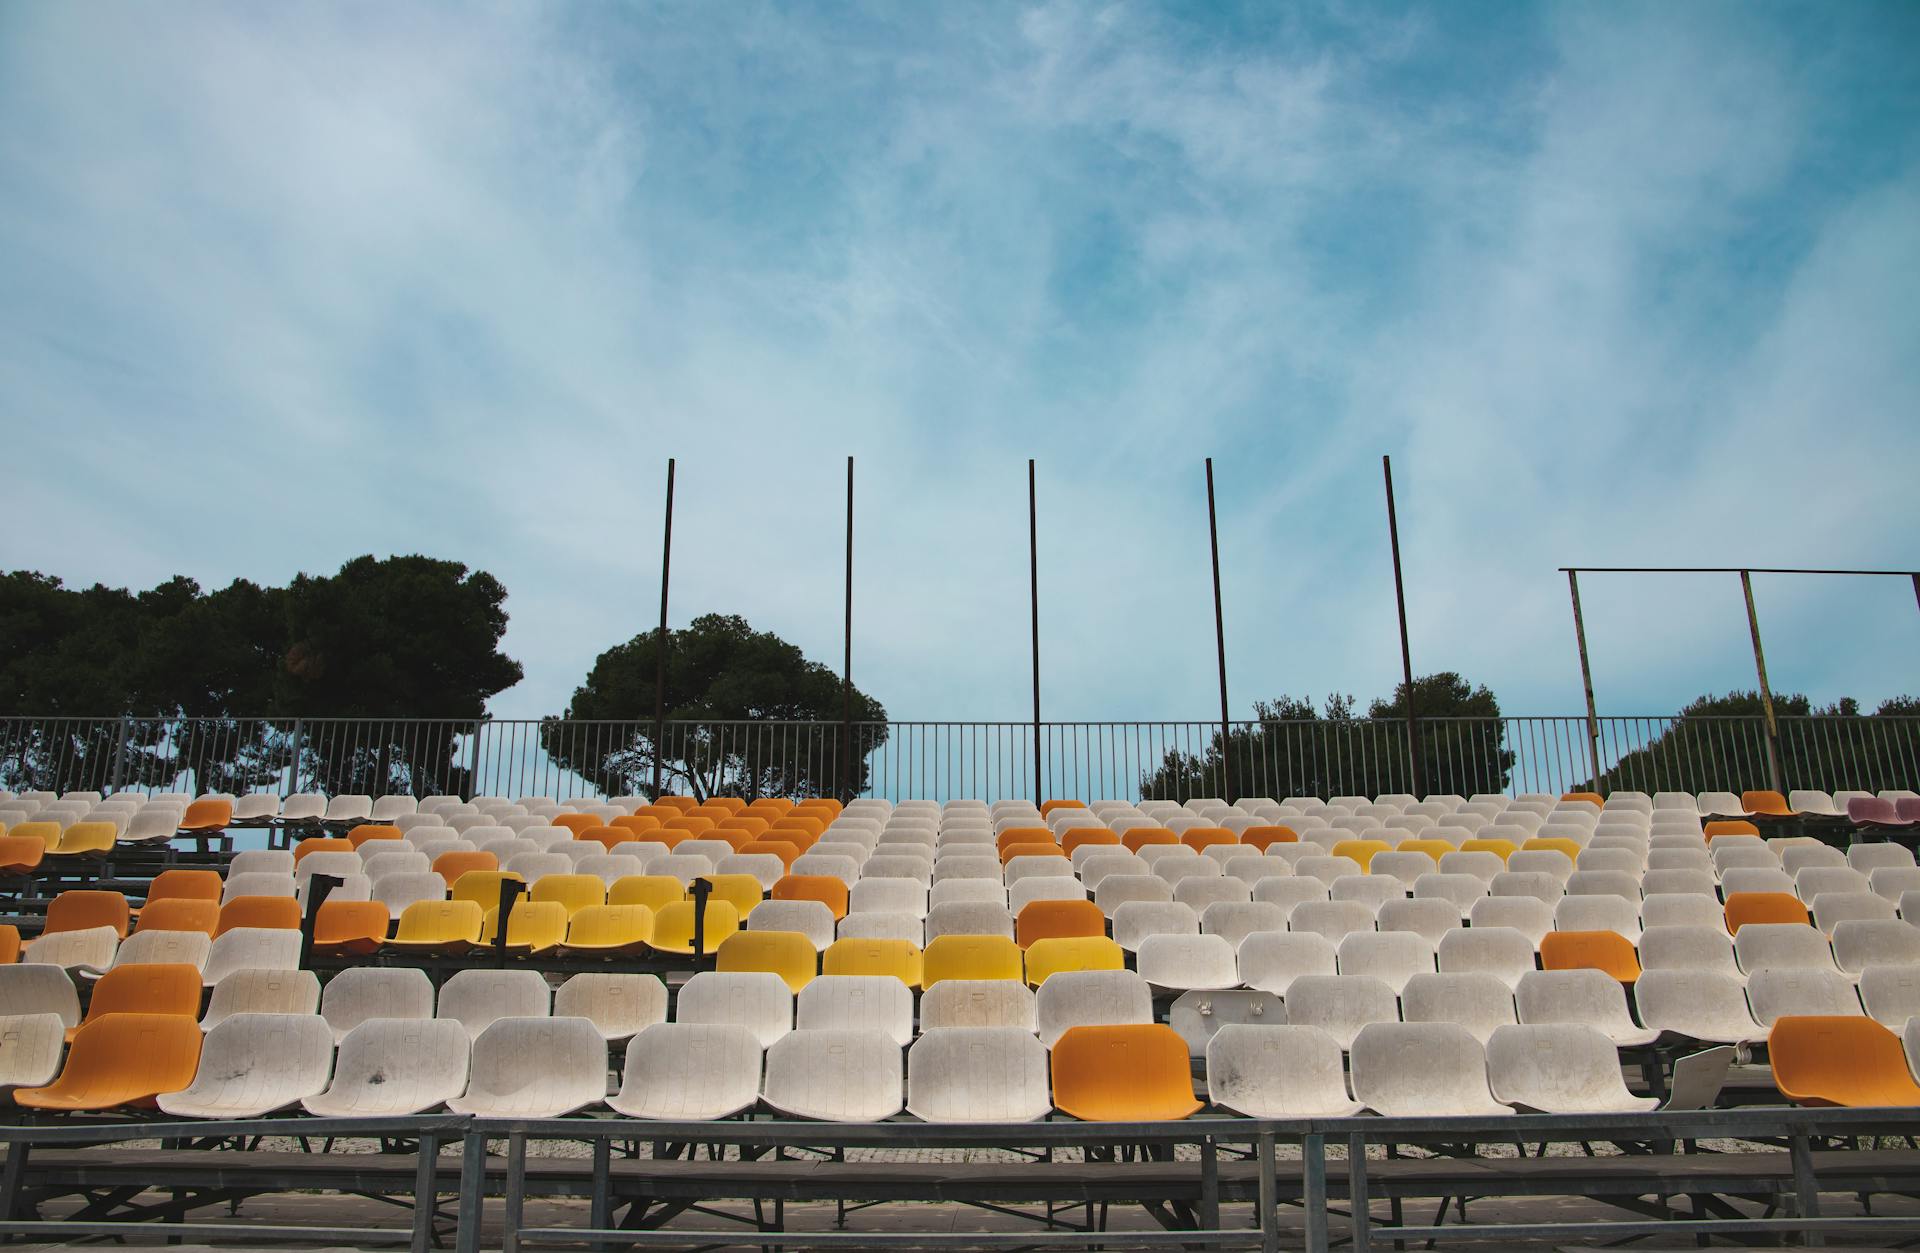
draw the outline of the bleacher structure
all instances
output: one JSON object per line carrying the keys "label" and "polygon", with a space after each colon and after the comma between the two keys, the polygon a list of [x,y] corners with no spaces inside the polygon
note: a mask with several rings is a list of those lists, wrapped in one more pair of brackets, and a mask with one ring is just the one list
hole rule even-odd
{"label": "bleacher structure", "polygon": [[[691,1242],[673,1220],[736,1199],[744,1233],[780,1230],[785,1202],[939,1199],[1029,1209],[1042,1228],[979,1237],[990,1245],[1279,1247],[1281,1207],[1299,1207],[1307,1246],[1325,1249],[1334,1213],[1356,1243],[1491,1234],[1467,1220],[1467,1197],[1584,1195],[1620,1212],[1581,1234],[1920,1231],[1920,1207],[1826,1216],[1821,1193],[1920,1199],[1920,931],[1919,796],[1749,792],[1050,801],[475,797],[0,793],[0,1101],[7,1103],[0,1235],[110,1235],[143,1218],[187,1239],[219,1232],[198,1209],[280,1191],[324,1189],[412,1198],[412,1231],[341,1229],[340,1238],[479,1248],[492,1197],[510,1249],[605,1238],[622,1246]],[[865,1161],[863,1148],[1008,1149],[965,1165]],[[584,1226],[542,1228],[523,1221],[528,1197],[585,1198]],[[1481,1155],[1472,1146],[1599,1143],[1627,1151],[1551,1159]],[[1165,1231],[1104,1230],[1108,1206],[1145,1205]],[[1442,1203],[1426,1226],[1402,1212],[1421,1198]],[[322,1152],[340,1138],[373,1141],[375,1152]],[[587,1151],[529,1156],[529,1146],[564,1141]],[[311,1237],[312,1230],[261,1226],[259,1239]],[[261,1148],[261,1137],[291,1137],[313,1152]],[[1368,1199],[1390,1203],[1394,1225],[1378,1227]],[[1701,1154],[1704,1138],[1746,1147]]]}

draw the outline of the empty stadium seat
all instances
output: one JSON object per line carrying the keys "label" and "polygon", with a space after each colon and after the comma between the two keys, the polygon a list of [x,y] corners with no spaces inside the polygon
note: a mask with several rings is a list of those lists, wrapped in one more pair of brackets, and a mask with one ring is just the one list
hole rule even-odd
{"label": "empty stadium seat", "polygon": [[925,1122],[1033,1122],[1045,1117],[1053,1106],[1048,1086],[1048,1053],[1031,1032],[1017,1027],[950,1027],[925,1030],[907,1052],[907,1111]]}
{"label": "empty stadium seat", "polygon": [[763,1098],[769,1106],[791,1115],[841,1122],[875,1122],[891,1117],[902,1109],[902,1056],[899,1044],[884,1031],[853,1029],[824,1029],[792,1032],[767,1049]]}
{"label": "empty stadium seat", "polygon": [[1632,983],[1639,977],[1641,970],[1633,944],[1626,938],[1612,931],[1555,931],[1542,938],[1539,952],[1542,970],[1560,970],[1585,968],[1600,970],[1623,983]]}
{"label": "empty stadium seat", "polygon": [[1733,977],[1709,971],[1670,970],[1646,972],[1636,984],[1635,997],[1645,1028],[1665,1038],[1734,1045],[1752,1044],[1765,1038],[1765,1028],[1756,1021],[1741,982]]}
{"label": "empty stadium seat", "polygon": [[469,1083],[464,1094],[446,1100],[451,1112],[483,1117],[558,1118],[604,1100],[607,1094],[607,1043],[593,1022],[584,1017],[522,1018],[496,1020],[473,1041]]}
{"label": "empty stadium seat", "polygon": [[1308,975],[1332,977],[1336,973],[1337,949],[1333,942],[1315,932],[1261,932],[1247,936],[1240,944],[1237,954],[1239,981],[1247,987],[1285,997],[1295,979]]}
{"label": "empty stadium seat", "polygon": [[1762,969],[1751,974],[1747,981],[1747,997],[1755,1021],[1768,1028],[1784,1016],[1865,1016],[1852,981],[1836,970]]}
{"label": "empty stadium seat", "polygon": [[1340,1045],[1331,1035],[1312,1027],[1291,1025],[1262,1026],[1230,1025],[1219,1028],[1206,1048],[1206,1072],[1210,1099],[1217,1105],[1257,1118],[1347,1117],[1363,1109],[1348,1093]]}
{"label": "empty stadium seat", "polygon": [[66,971],[53,964],[30,964],[0,966],[0,1011],[9,1016],[32,1016],[51,1014],[59,1018],[64,1029],[77,1027],[81,1020],[81,1007],[78,989]]}
{"label": "empty stadium seat", "polygon": [[113,1012],[95,1016],[91,1015],[72,1036],[64,1065],[52,1082],[44,1086],[15,1088],[13,1102],[25,1108],[69,1112],[101,1112],[122,1107],[151,1108],[159,1094],[184,1090],[193,1082],[201,1050],[201,1032],[191,1013]]}
{"label": "empty stadium seat", "polygon": [[[1597,1029],[1620,1048],[1639,1047],[1655,1042],[1660,1033],[1650,1022],[1646,1026],[1636,1023],[1629,1012],[1624,986],[1605,971],[1584,968],[1523,973],[1514,990],[1517,1018],[1522,1025],[1579,1024]],[[1675,972],[1660,972],[1663,978]],[[1635,990],[1644,997],[1643,987]]]}
{"label": "empty stadium seat", "polygon": [[679,990],[674,1018],[677,1023],[729,1024],[749,1028],[764,1049],[793,1030],[794,998],[785,981],[775,974],[763,972],[728,972],[706,971],[694,974]]}
{"label": "empty stadium seat", "polygon": [[1469,1031],[1453,1022],[1409,1023],[1378,1021],[1361,1028],[1350,1050],[1353,1088],[1356,1099],[1367,1108],[1388,1117],[1422,1117],[1445,1116],[1484,1117],[1512,1113],[1511,1109],[1495,1100],[1489,1087],[1485,1050]]}
{"label": "empty stadium seat", "polygon": [[1777,1019],[1767,1033],[1768,1053],[1775,1082],[1782,1094],[1797,1104],[1821,1106],[1920,1106],[1920,1085],[1916,1085],[1900,1036],[1866,1017],[1789,1015]]}
{"label": "empty stadium seat", "polygon": [[267,1014],[308,1016],[317,1015],[321,992],[317,977],[313,972],[295,969],[236,969],[213,984],[207,1007],[199,1022],[204,1032],[229,1018],[244,1014]]}
{"label": "empty stadium seat", "polygon": [[1017,979],[972,979],[952,978],[927,988],[920,1001],[920,1027],[923,1032],[946,1028],[995,1027],[1015,1028],[1033,1035],[1037,1030],[1037,1009],[1035,992]]}
{"label": "empty stadium seat", "polygon": [[1484,1044],[1496,1028],[1517,1022],[1513,993],[1508,985],[1492,975],[1478,973],[1460,974],[1416,974],[1406,985],[1401,994],[1401,1018],[1407,1022],[1449,1022],[1462,1026]]}
{"label": "empty stadium seat", "polygon": [[39,1088],[51,1083],[59,1072],[65,1049],[65,1026],[59,1014],[11,1012],[0,1016],[0,1105],[9,1101],[13,1090],[20,1087]]}
{"label": "empty stadium seat", "polygon": [[1494,1099],[1517,1108],[1553,1114],[1635,1113],[1651,1110],[1659,1105],[1656,1098],[1632,1096],[1624,1084],[1616,1045],[1595,1027],[1578,1024],[1504,1026],[1495,1030],[1486,1045],[1489,1082]]}
{"label": "empty stadium seat", "polygon": [[223,1020],[206,1032],[193,1082],[181,1090],[161,1094],[156,1101],[160,1110],[170,1116],[213,1119],[254,1119],[292,1107],[324,1090],[332,1073],[334,1040],[325,1020],[314,1014],[247,1012]]}
{"label": "empty stadium seat", "polygon": [[197,1020],[202,998],[202,987],[199,967],[188,964],[155,963],[120,966],[110,970],[95,983],[82,1025],[113,1014],[183,1016],[190,1020]]}
{"label": "empty stadium seat", "polygon": [[1398,1022],[1400,1017],[1397,998],[1393,988],[1377,978],[1358,976],[1300,975],[1294,979],[1284,995],[1289,1024],[1316,1027],[1328,1033],[1345,1049],[1350,1050],[1360,1030],[1370,1023]]}
{"label": "empty stadium seat", "polygon": [[1186,1044],[1168,1027],[1158,1024],[1072,1027],[1055,1041],[1050,1058],[1055,1105],[1063,1112],[1085,1121],[1155,1121],[1187,1118],[1202,1107],[1194,1097]]}
{"label": "empty stadium seat", "polygon": [[462,1094],[467,1088],[470,1060],[470,1038],[462,1023],[450,1019],[374,1018],[358,1024],[340,1040],[332,1079],[326,1090],[300,1102],[308,1113],[324,1117],[396,1117],[427,1112]]}
{"label": "empty stadium seat", "polygon": [[1061,972],[1039,986],[1036,995],[1037,1030],[1042,1043],[1051,1049],[1065,1031],[1076,1026],[1150,1023],[1154,1021],[1152,993],[1147,980],[1138,974],[1123,969],[1113,970]]}
{"label": "empty stadium seat", "polygon": [[629,1117],[656,1120],[713,1120],[732,1116],[759,1103],[763,1051],[753,1031],[737,1024],[666,1022],[650,1025],[629,1040],[622,1086],[606,1103],[617,1112]]}

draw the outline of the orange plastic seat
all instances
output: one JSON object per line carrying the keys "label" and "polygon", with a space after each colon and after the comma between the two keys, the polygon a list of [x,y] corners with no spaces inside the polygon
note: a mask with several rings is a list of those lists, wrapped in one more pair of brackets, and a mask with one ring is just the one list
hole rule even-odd
{"label": "orange plastic seat", "polygon": [[721,808],[730,816],[742,813],[747,809],[748,803],[745,798],[734,796],[715,796],[708,799],[704,804],[704,808]]}
{"label": "orange plastic seat", "polygon": [[1346,857],[1359,864],[1363,872],[1369,871],[1372,858],[1379,853],[1392,851],[1392,846],[1385,841],[1366,839],[1351,839],[1335,842],[1330,851],[1331,855],[1337,857]]}
{"label": "orange plastic seat", "polygon": [[10,965],[18,962],[22,948],[20,934],[17,927],[11,924],[0,924],[0,965]]}
{"label": "orange plastic seat", "polygon": [[1759,835],[1760,831],[1757,825],[1749,821],[1738,819],[1724,819],[1705,822],[1703,826],[1704,836],[1709,842],[1718,836],[1727,835]]}
{"label": "orange plastic seat", "polygon": [[452,884],[465,874],[480,871],[498,870],[498,859],[491,851],[457,851],[444,852],[431,863],[431,871],[440,875],[445,882]]}
{"label": "orange plastic seat", "polygon": [[210,832],[223,830],[232,822],[234,802],[225,798],[210,797],[195,800],[184,810],[178,830],[190,832]]}
{"label": "orange plastic seat", "polygon": [[1790,893],[1736,892],[1727,896],[1724,905],[1726,927],[1730,934],[1736,934],[1742,926],[1752,923],[1779,923],[1810,925],[1811,920],[1805,904]]}
{"label": "orange plastic seat", "polygon": [[116,1013],[88,1022],[74,1032],[66,1062],[52,1084],[14,1090],[14,1101],[25,1108],[78,1112],[102,1111],[124,1106],[150,1107],[159,1094],[184,1090],[192,1084],[198,1067],[202,1034],[194,1017],[151,1013]]}
{"label": "orange plastic seat", "polygon": [[302,839],[297,842],[294,848],[295,865],[308,854],[316,852],[354,852],[354,846],[350,840],[343,838],[320,836],[315,836]]}
{"label": "orange plastic seat", "polygon": [[75,889],[62,892],[51,901],[46,910],[43,933],[89,929],[111,925],[122,939],[127,935],[130,927],[131,912],[126,897],[118,892],[93,889]]}
{"label": "orange plastic seat", "polygon": [[635,813],[614,818],[608,825],[630,832],[637,836],[641,833],[660,829],[661,819],[651,814]]}
{"label": "orange plastic seat", "polygon": [[1469,852],[1490,852],[1500,857],[1504,863],[1518,848],[1512,841],[1498,838],[1473,838],[1463,842],[1460,847],[1460,851]]}
{"label": "orange plastic seat", "polygon": [[746,814],[737,814],[721,820],[716,829],[723,832],[737,832],[744,833],[750,837],[757,837],[767,831],[772,822],[768,818]]}
{"label": "orange plastic seat", "polygon": [[694,798],[675,795],[667,795],[656,798],[652,807],[657,808],[670,808],[684,813],[697,807],[698,802]]}
{"label": "orange plastic seat", "polygon": [[176,899],[220,901],[223,889],[223,880],[218,872],[211,870],[172,869],[160,872],[150,881],[146,901],[148,907],[162,900]]}
{"label": "orange plastic seat", "polygon": [[1278,843],[1299,843],[1299,835],[1293,828],[1283,825],[1262,825],[1247,828],[1241,832],[1241,843],[1264,852],[1272,845]]}
{"label": "orange plastic seat", "polygon": [[[201,971],[197,967],[182,963],[153,963],[120,966],[109,970],[95,983],[83,1025],[109,1015],[122,1013],[179,1015],[194,1023],[200,1011],[203,987]],[[70,1029],[68,1039],[74,1038]]]}
{"label": "orange plastic seat", "polygon": [[1223,845],[1236,845],[1240,843],[1238,835],[1230,829],[1217,827],[1191,827],[1179,834],[1181,843],[1198,851],[1203,851],[1208,848]]}
{"label": "orange plastic seat", "polygon": [[787,874],[776,882],[769,896],[774,900],[816,900],[827,905],[836,921],[845,917],[848,910],[848,888],[839,878],[822,875],[799,875]]}
{"label": "orange plastic seat", "polygon": [[791,842],[761,838],[742,846],[739,851],[744,854],[771,854],[779,857],[784,867],[790,868],[792,864],[801,854],[801,849]]}
{"label": "orange plastic seat", "polygon": [[38,836],[10,836],[0,836],[0,877],[30,875],[40,867],[46,852],[46,841]]}
{"label": "orange plastic seat", "polygon": [[215,933],[219,923],[220,907],[217,900],[170,898],[148,903],[140,912],[135,931],[200,931],[212,937]]}
{"label": "orange plastic seat", "polygon": [[299,901],[293,897],[241,896],[233,899],[220,907],[215,932],[215,938],[235,928],[300,929],[303,914]]}
{"label": "orange plastic seat", "polygon": [[1561,802],[1586,802],[1598,807],[1604,806],[1605,798],[1597,792],[1587,791],[1574,791],[1561,794]]}
{"label": "orange plastic seat", "polygon": [[763,817],[770,821],[784,816],[793,810],[793,802],[787,798],[775,797],[762,797],[750,801],[743,811],[743,815]]}
{"label": "orange plastic seat", "polygon": [[1022,907],[1016,921],[1016,941],[1023,950],[1040,940],[1054,938],[1103,937],[1107,934],[1105,914],[1092,900],[1035,900]]}
{"label": "orange plastic seat", "polygon": [[367,955],[377,951],[386,941],[391,920],[389,906],[379,901],[350,901],[329,899],[321,904],[315,914],[313,949],[316,954],[339,956],[346,955]]}
{"label": "orange plastic seat", "polygon": [[775,820],[769,824],[768,834],[786,831],[800,832],[816,840],[824,831],[828,822],[820,816],[795,812]]}
{"label": "orange plastic seat", "polygon": [[1107,828],[1101,827],[1076,827],[1066,830],[1060,841],[1060,845],[1070,857],[1077,848],[1093,845],[1122,847],[1119,834]]}
{"label": "orange plastic seat", "polygon": [[1030,826],[1028,827],[1010,827],[1000,833],[995,839],[996,850],[1004,854],[1005,850],[1013,845],[1032,843],[1055,843],[1053,830],[1045,826]]}
{"label": "orange plastic seat", "polygon": [[833,797],[814,797],[795,802],[790,812],[795,814],[804,813],[818,813],[826,815],[828,821],[840,815],[843,810],[843,804]]}
{"label": "orange plastic seat", "polygon": [[1555,851],[1563,853],[1571,860],[1578,860],[1582,846],[1574,840],[1563,837],[1532,837],[1523,842],[1518,851]]}
{"label": "orange plastic seat", "polygon": [[590,827],[572,832],[576,841],[600,843],[609,851],[618,844],[646,837],[628,827],[608,825]]}
{"label": "orange plastic seat", "polygon": [[550,825],[562,827],[573,833],[578,839],[581,833],[596,826],[606,825],[598,815],[573,812],[555,814],[548,820]]}
{"label": "orange plastic seat", "polygon": [[1059,845],[1050,841],[1044,842],[1035,841],[1016,843],[1003,847],[999,853],[1003,865],[1017,857],[1032,856],[1066,857],[1065,850]]}
{"label": "orange plastic seat", "polygon": [[1063,1112],[1084,1121],[1137,1122],[1185,1119],[1203,1107],[1195,1098],[1187,1044],[1170,1026],[1155,1024],[1070,1027],[1055,1043],[1050,1058],[1054,1103]]}
{"label": "orange plastic seat", "polygon": [[1635,947],[1627,938],[1613,931],[1551,931],[1542,938],[1539,949],[1542,968],[1547,970],[1594,969],[1602,971],[1624,984],[1635,983],[1641,972]]}
{"label": "orange plastic seat", "polygon": [[1793,817],[1793,813],[1782,794],[1775,790],[1762,789],[1744,791],[1741,795],[1742,808],[1749,813],[1774,817]]}
{"label": "orange plastic seat", "polygon": [[1180,843],[1178,835],[1169,829],[1156,827],[1135,827],[1123,833],[1121,837],[1122,845],[1130,852],[1138,853],[1141,848],[1152,845],[1176,845]]}
{"label": "orange plastic seat", "polygon": [[669,819],[662,823],[662,830],[702,834],[714,830],[717,826],[717,819],[708,816],[690,813]]}
{"label": "orange plastic seat", "polygon": [[1920,1087],[1913,1079],[1900,1037],[1876,1020],[1863,1016],[1785,1016],[1775,1021],[1768,1034],[1768,1053],[1774,1081],[1780,1092],[1798,1105],[1816,1106],[1910,1107],[1920,1104]]}
{"label": "orange plastic seat", "polygon": [[360,824],[350,829],[347,836],[348,841],[355,849],[372,840],[398,840],[403,838],[403,834],[398,827],[384,824]]}
{"label": "orange plastic seat", "polygon": [[1077,799],[1051,799],[1041,802],[1039,808],[1043,818],[1052,814],[1055,810],[1064,809],[1084,809],[1088,808],[1085,802]]}

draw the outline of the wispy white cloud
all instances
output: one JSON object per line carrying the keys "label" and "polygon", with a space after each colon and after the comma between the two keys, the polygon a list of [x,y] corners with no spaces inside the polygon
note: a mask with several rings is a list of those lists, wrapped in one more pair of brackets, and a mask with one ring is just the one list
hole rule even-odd
{"label": "wispy white cloud", "polygon": [[[920,12],[517,6],[90,7],[26,3],[0,9],[0,370],[16,515],[49,521],[0,533],[0,560],[87,581],[278,579],[364,551],[433,551],[492,569],[512,590],[510,648],[528,667],[497,713],[555,711],[598,650],[653,621],[663,457],[681,458],[673,617],[734,609],[828,659],[838,655],[841,457],[861,458],[855,675],[900,717],[1018,717],[1026,707],[1025,457],[1040,458],[1047,704],[1058,717],[1203,716],[1215,701],[1201,457],[1216,455],[1235,705],[1282,691],[1386,690],[1398,672],[1377,454],[1396,454],[1417,667],[1455,667],[1493,685],[1514,712],[1575,710],[1579,698],[1561,563],[1913,563],[1919,159],[1915,82],[1896,51],[1914,24],[1898,7],[1854,9],[1840,22],[1780,8],[1610,6],[1404,17],[1352,6],[1268,13],[1065,3]],[[1640,713],[1748,679],[1737,588],[1597,579],[1586,593],[1603,707]],[[1774,680],[1825,697],[1905,688],[1920,625],[1909,594],[1763,582]]]}

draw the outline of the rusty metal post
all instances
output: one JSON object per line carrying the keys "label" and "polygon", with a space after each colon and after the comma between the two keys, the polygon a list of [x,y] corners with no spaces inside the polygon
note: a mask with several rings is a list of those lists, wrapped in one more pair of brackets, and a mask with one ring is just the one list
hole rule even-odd
{"label": "rusty metal post", "polygon": [[654,800],[661,796],[663,784],[665,687],[666,660],[668,647],[668,601],[675,474],[675,458],[669,458],[667,470],[660,609],[656,654],[656,701],[653,752],[654,763],[653,780]]}
{"label": "rusty metal post", "polygon": [[1587,710],[1587,727],[1592,785],[1596,791],[1601,790],[1601,772],[1597,712],[1576,571],[1569,569],[1568,574],[1578,653]]}
{"label": "rusty metal post", "polygon": [[1222,786],[1220,795],[1230,804],[1235,802],[1233,779],[1231,768],[1230,724],[1227,674],[1224,641],[1223,613],[1213,467],[1213,459],[1209,456],[1205,461],[1215,621],[1220,703]]}
{"label": "rusty metal post", "polygon": [[1765,724],[1770,784],[1773,790],[1780,791],[1782,787],[1782,772],[1779,750],[1777,722],[1767,673],[1751,583],[1751,571],[1741,569],[1740,578],[1750,630]]}
{"label": "rusty metal post", "polygon": [[1397,516],[1389,456],[1382,455],[1403,669],[1411,793],[1417,796],[1424,795],[1414,697],[1414,688],[1410,657],[1401,557],[1397,526]]}

